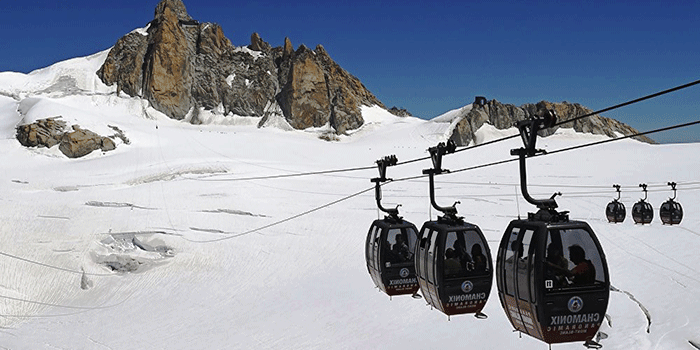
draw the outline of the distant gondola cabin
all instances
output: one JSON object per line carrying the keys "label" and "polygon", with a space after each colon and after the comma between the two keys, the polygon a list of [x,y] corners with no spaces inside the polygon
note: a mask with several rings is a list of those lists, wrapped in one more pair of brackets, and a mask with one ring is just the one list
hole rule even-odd
{"label": "distant gondola cabin", "polygon": [[644,200],[641,200],[634,204],[632,211],[632,216],[635,223],[640,224],[648,224],[652,222],[654,215],[654,211],[650,203],[649,203]]}
{"label": "distant gondola cabin", "polygon": [[620,223],[624,221],[626,216],[626,209],[623,203],[616,200],[614,200],[607,205],[606,210],[606,217],[610,223]]}
{"label": "distant gondola cabin", "polygon": [[678,224],[682,221],[683,215],[683,211],[682,207],[679,203],[670,199],[663,203],[660,208],[660,216],[663,223],[669,225],[674,225]]}

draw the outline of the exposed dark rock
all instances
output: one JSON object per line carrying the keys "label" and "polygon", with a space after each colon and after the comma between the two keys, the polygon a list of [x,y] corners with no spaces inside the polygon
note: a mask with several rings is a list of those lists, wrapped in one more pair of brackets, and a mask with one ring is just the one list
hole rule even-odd
{"label": "exposed dark rock", "polygon": [[[467,146],[475,137],[474,133],[486,122],[500,129],[512,128],[515,122],[529,118],[535,115],[542,109],[554,109],[559,117],[558,123],[591,113],[591,110],[579,104],[566,102],[554,103],[544,101],[534,104],[526,104],[519,107],[509,104],[504,104],[492,99],[483,105],[475,102],[470,110],[466,109],[464,114],[460,116],[461,120],[457,123],[450,138],[459,146]],[[561,126],[539,131],[541,136],[548,136],[554,133],[559,127],[572,128],[578,132],[598,134],[617,138],[616,132],[626,136],[638,133],[634,128],[615,120],[598,115],[594,115]],[[651,139],[645,136],[637,136],[637,140],[649,143],[656,143]]]}
{"label": "exposed dark rock", "polygon": [[24,147],[43,147],[50,148],[60,143],[64,132],[65,132],[66,125],[65,121],[57,120],[62,117],[58,116],[39,120],[32,124],[22,125],[18,126],[16,132],[16,138]]}
{"label": "exposed dark rock", "polygon": [[409,111],[404,108],[399,108],[395,106],[394,106],[387,110],[391,113],[397,116],[402,117],[411,117],[413,116]]}
{"label": "exposed dark rock", "polygon": [[76,125],[73,126],[74,131],[65,133],[63,134],[59,149],[63,154],[70,158],[79,158],[99,149],[106,152],[107,151],[114,150],[116,147],[115,143],[108,137],[103,137],[89,130],[83,129]]}
{"label": "exposed dark rock", "polygon": [[25,125],[21,125],[17,127],[16,137],[21,144],[27,147],[43,147],[50,148],[59,144],[59,150],[65,155],[70,158],[77,158],[88,154],[95,150],[99,149],[104,152],[116,149],[116,145],[112,138],[119,137],[128,145],[128,140],[122,131],[115,127],[111,127],[116,130],[118,134],[108,137],[103,137],[89,130],[82,129],[77,125],[72,126],[73,131],[66,131],[66,122],[57,119],[61,116],[38,120],[34,123]]}
{"label": "exposed dark rock", "polygon": [[148,37],[136,32],[132,32],[119,39],[101,67],[97,73],[105,84],[110,85],[117,84],[117,93],[122,91],[131,96],[136,96],[141,94],[143,78],[143,73],[142,68],[144,61],[144,57],[148,43]]}
{"label": "exposed dark rock", "polygon": [[258,33],[254,32],[251,36],[251,43],[249,47],[251,50],[264,52],[269,53],[271,49],[271,45],[263,40],[259,35]]}

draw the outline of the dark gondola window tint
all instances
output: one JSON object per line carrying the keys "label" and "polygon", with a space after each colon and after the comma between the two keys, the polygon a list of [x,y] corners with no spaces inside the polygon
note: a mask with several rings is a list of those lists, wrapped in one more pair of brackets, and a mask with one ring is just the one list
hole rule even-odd
{"label": "dark gondola window tint", "polygon": [[531,242],[534,231],[528,229],[523,233],[522,243],[518,252],[517,259],[518,263],[517,267],[518,293],[520,299],[528,301],[530,300],[529,278],[532,267],[532,260],[533,256],[531,246]]}
{"label": "dark gondola window tint", "polygon": [[422,278],[425,278],[425,270],[424,272],[425,267],[424,263],[425,259],[425,255],[427,254],[427,246],[429,231],[431,231],[427,228],[424,228],[422,232],[420,241],[418,249],[418,254],[416,262],[416,272],[418,276],[422,276]]}
{"label": "dark gondola window tint", "polygon": [[374,232],[376,230],[376,226],[372,226],[369,231],[366,246],[366,255],[368,264],[372,267],[374,267],[372,251],[372,247],[373,247],[372,243]]}
{"label": "dark gondola window tint", "polygon": [[417,239],[415,230],[406,227],[404,228],[395,228],[388,231],[385,244],[387,257],[386,260],[393,264],[401,264],[410,263],[413,261],[413,257],[415,250],[415,244]]}
{"label": "dark gondola window tint", "polygon": [[[375,228],[371,238],[371,243],[372,247],[371,258],[373,264],[378,261],[379,245],[379,241],[381,233],[381,228],[377,226]],[[374,267],[378,269],[382,267],[380,266],[376,266]]]}
{"label": "dark gondola window tint", "polygon": [[438,235],[438,231],[434,231],[430,233],[429,241],[429,245],[427,249],[428,250],[427,263],[427,267],[428,282],[434,283],[435,279],[434,276],[435,268],[434,266],[435,262],[435,258],[437,247],[436,242]]}
{"label": "dark gondola window tint", "polygon": [[412,258],[415,252],[415,248],[418,237],[417,236],[417,232],[411,227],[410,227],[402,229],[405,231],[405,236],[407,239],[408,249],[409,253],[409,257]]}
{"label": "dark gondola window tint", "polygon": [[506,294],[513,296],[515,295],[514,276],[514,265],[516,257],[515,253],[518,249],[517,239],[519,234],[520,228],[514,227],[510,234],[509,239],[504,258],[505,282],[506,286],[505,290]]}
{"label": "dark gondola window tint", "polygon": [[477,232],[472,230],[454,231],[448,232],[445,240],[444,267],[445,277],[449,278],[464,277],[484,274],[490,270],[490,263],[484,252],[483,243]]}
{"label": "dark gondola window tint", "polygon": [[386,239],[385,243],[384,241],[387,257],[384,259],[392,264],[400,264],[409,261],[411,256],[409,252],[405,233],[399,228],[389,229]]}
{"label": "dark gondola window tint", "polygon": [[590,233],[583,229],[578,229],[551,230],[547,242],[547,264],[551,267],[544,278],[553,280],[549,283],[554,285],[551,291],[570,288],[603,286],[606,280],[605,271],[598,248]]}

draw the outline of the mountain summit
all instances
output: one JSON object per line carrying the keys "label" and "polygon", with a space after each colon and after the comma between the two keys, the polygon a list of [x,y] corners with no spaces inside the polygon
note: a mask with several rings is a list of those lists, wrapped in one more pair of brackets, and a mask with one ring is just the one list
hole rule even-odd
{"label": "mountain summit", "polygon": [[334,62],[320,44],[313,51],[302,44],[295,50],[287,37],[283,47],[273,48],[256,33],[251,35],[251,44],[246,47],[235,47],[218,24],[197,22],[188,15],[184,3],[179,0],[163,0],[156,6],[154,18],[144,30],[133,31],[118,40],[98,72],[99,78],[107,85],[117,85],[117,91],[147,99],[153,107],[174,119],[199,123],[197,116],[200,109],[220,111],[224,115],[263,117],[260,126],[282,117],[292,128],[299,129],[329,125],[339,134],[359,127],[364,123],[360,106],[383,105],[361,82]]}

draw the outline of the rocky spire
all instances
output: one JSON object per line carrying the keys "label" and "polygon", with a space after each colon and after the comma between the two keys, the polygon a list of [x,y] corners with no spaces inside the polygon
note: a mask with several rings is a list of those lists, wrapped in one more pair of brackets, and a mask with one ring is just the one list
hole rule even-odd
{"label": "rocky spire", "polygon": [[194,21],[188,14],[186,8],[184,4],[181,0],[161,0],[157,5],[155,10],[154,17],[156,20],[160,20],[164,15],[167,9],[173,14],[174,14],[178,21],[189,22]]}

